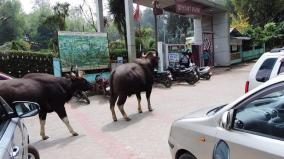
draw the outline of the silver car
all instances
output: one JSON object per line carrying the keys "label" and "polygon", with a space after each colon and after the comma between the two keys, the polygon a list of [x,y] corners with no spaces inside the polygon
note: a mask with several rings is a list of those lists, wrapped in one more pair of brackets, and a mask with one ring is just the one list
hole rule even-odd
{"label": "silver car", "polygon": [[211,109],[204,109],[193,113],[185,117],[174,122],[171,128],[170,135],[168,140],[173,159],[284,159],[284,79],[284,75],[281,75],[273,79],[272,79],[256,88],[229,104]]}
{"label": "silver car", "polygon": [[39,110],[38,104],[31,102],[14,102],[13,105],[15,111],[4,101],[2,97],[0,97],[0,159],[39,159],[39,154],[37,150],[29,144],[29,138],[26,127],[20,118],[23,118],[33,116],[37,114]]}

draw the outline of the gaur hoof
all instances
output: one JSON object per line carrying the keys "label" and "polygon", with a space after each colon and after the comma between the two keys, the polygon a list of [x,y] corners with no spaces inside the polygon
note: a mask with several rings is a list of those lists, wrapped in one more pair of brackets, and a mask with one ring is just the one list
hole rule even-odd
{"label": "gaur hoof", "polygon": [[117,119],[113,119],[114,122],[117,122]]}
{"label": "gaur hoof", "polygon": [[46,140],[50,137],[47,136],[42,136],[42,140]]}
{"label": "gaur hoof", "polygon": [[79,134],[75,132],[76,133],[71,134],[74,136],[78,136]]}
{"label": "gaur hoof", "polygon": [[143,111],[142,110],[138,110],[139,113],[143,113]]}
{"label": "gaur hoof", "polygon": [[130,121],[132,119],[128,118],[125,118],[126,121]]}
{"label": "gaur hoof", "polygon": [[152,110],[154,109],[149,109],[150,112],[154,111]]}
{"label": "gaur hoof", "polygon": [[78,136],[79,134],[75,132],[71,134],[74,136]]}

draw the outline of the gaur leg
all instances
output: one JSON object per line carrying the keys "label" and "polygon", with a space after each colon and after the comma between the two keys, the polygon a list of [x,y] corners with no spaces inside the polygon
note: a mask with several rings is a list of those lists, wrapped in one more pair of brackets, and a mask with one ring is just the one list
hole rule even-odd
{"label": "gaur leg", "polygon": [[41,136],[43,140],[47,140],[49,137],[45,135],[45,126],[46,120],[47,112],[46,112],[43,110],[39,112],[40,127],[40,136]]}
{"label": "gaur leg", "polygon": [[141,104],[141,94],[140,93],[136,93],[136,95],[138,102],[138,112],[141,113],[142,113]]}
{"label": "gaur leg", "polygon": [[117,119],[114,108],[115,106],[116,101],[118,97],[117,95],[111,95],[110,100],[110,109],[112,113],[112,117],[115,122],[117,121]]}
{"label": "gaur leg", "polygon": [[151,88],[146,91],[146,95],[148,106],[148,110],[151,111],[153,110],[151,104],[150,100],[150,96],[151,94],[152,88]]}
{"label": "gaur leg", "polygon": [[130,121],[131,120],[127,115],[124,110],[124,105],[127,98],[127,95],[120,95],[117,103],[119,109],[121,113],[125,119],[126,121]]}
{"label": "gaur leg", "polygon": [[60,118],[64,123],[67,127],[70,133],[74,136],[78,136],[78,133],[75,132],[71,126],[68,119],[66,111],[64,106],[59,105],[55,108],[57,108],[55,111],[58,115]]}

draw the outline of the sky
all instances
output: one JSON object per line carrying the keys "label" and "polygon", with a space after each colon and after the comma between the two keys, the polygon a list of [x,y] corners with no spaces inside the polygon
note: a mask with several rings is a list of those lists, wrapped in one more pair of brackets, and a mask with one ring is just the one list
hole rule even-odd
{"label": "sky", "polygon": [[[33,7],[35,0],[20,0],[20,1],[22,5],[23,11],[26,13],[31,13],[33,9]],[[49,1],[51,5],[52,6],[56,4],[58,2],[66,2],[70,3],[71,7],[78,6],[83,3],[83,0],[71,0],[73,1],[69,0],[49,0]],[[104,15],[106,16],[108,11],[106,7],[108,2],[108,0],[103,0],[104,11]],[[89,4],[94,4],[94,0],[87,0],[85,1]],[[141,10],[143,10],[146,8],[142,6],[141,5]],[[134,4],[134,7],[136,7],[136,4]],[[96,6],[92,7],[95,8],[95,7]]]}

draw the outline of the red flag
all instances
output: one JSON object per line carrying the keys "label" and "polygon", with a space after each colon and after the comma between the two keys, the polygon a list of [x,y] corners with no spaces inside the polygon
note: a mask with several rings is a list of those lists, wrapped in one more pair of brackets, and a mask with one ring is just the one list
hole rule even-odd
{"label": "red flag", "polygon": [[135,8],[133,15],[134,13],[134,20],[139,21],[141,17],[140,9],[139,5],[140,7],[140,1],[138,0],[136,1],[137,3],[136,10]]}

